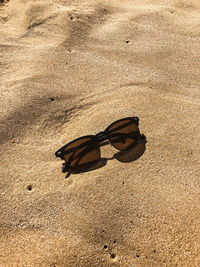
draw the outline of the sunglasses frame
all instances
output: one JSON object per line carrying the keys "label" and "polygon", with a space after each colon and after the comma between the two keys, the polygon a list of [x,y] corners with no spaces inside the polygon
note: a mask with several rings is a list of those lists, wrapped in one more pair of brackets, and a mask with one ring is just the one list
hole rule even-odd
{"label": "sunglasses frame", "polygon": [[[93,145],[89,143],[92,141],[96,144],[99,149],[99,160],[101,156],[100,145],[102,142],[108,140],[110,144],[116,148],[116,149],[121,151],[126,150],[127,150],[127,148],[122,150],[119,149],[112,144],[108,135],[109,128],[113,126],[115,124],[121,121],[125,120],[129,120],[135,124],[137,127],[139,124],[139,118],[137,117],[127,117],[118,120],[112,123],[108,126],[106,128],[104,131],[101,131],[94,135],[90,135],[82,136],[68,143],[63,146],[58,150],[55,152],[55,156],[61,158],[63,161],[64,159],[64,155],[68,153],[73,152],[68,161],[65,161],[65,165],[62,171],[64,172],[69,171],[71,167],[70,165],[73,159],[73,157],[77,149],[81,148],[81,145],[86,144],[88,141],[89,145]],[[66,147],[76,141],[83,139],[84,138],[90,138],[93,140],[87,141],[74,148],[72,148],[66,151],[65,150]],[[141,135],[139,128],[138,129],[138,139]]]}

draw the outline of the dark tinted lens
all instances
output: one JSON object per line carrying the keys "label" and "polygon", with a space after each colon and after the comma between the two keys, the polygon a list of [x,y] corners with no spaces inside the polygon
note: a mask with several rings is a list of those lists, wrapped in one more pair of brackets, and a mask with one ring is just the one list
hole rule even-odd
{"label": "dark tinted lens", "polygon": [[75,149],[80,145],[92,139],[90,138],[82,137],[84,138],[81,138],[71,143],[65,147],[64,152],[67,154],[64,154],[64,159],[67,163],[68,161],[72,155]]}
{"label": "dark tinted lens", "polygon": [[67,162],[73,154],[73,156],[72,160],[70,164],[71,169],[76,172],[84,171],[90,168],[99,161],[100,156],[100,152],[99,147],[94,138],[90,137],[84,137],[80,139],[67,146],[66,151],[72,149],[73,147],[73,151],[65,155],[64,154],[64,158]]}
{"label": "dark tinted lens", "polygon": [[124,150],[127,149],[132,148],[138,139],[140,135],[139,129],[137,125],[130,119],[125,119],[118,122],[117,122],[110,126],[107,133],[108,133],[108,137],[112,145],[116,148],[120,150]]}

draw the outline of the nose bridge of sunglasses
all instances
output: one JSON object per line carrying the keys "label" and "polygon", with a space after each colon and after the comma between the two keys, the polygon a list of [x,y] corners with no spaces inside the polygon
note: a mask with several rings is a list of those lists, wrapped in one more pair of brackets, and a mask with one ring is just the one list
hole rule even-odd
{"label": "nose bridge of sunglasses", "polygon": [[61,157],[62,152],[59,150],[55,152],[56,157]]}
{"label": "nose bridge of sunglasses", "polygon": [[98,133],[94,136],[98,139],[96,140],[100,140],[104,138],[105,136],[106,138],[106,132],[104,131],[102,131]]}

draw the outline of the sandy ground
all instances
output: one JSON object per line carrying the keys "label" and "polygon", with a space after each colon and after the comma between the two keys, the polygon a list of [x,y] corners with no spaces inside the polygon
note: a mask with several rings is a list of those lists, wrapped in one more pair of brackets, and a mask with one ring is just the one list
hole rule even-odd
{"label": "sandy ground", "polygon": [[[199,169],[200,115],[200,3],[196,0],[155,1],[151,0],[133,1],[129,0],[47,1],[12,0],[0,4],[0,141],[1,145],[0,172],[0,266],[49,266],[53,267],[64,266],[123,266],[127,267],[146,266],[200,266],[200,174]],[[147,141],[145,148],[140,146],[126,155],[122,155],[114,148],[110,146],[101,147],[101,156],[104,162],[103,166],[81,174],[71,174],[67,179],[61,170],[62,162],[54,156],[55,151],[68,142],[83,135],[94,134],[104,129],[113,121],[128,116],[138,116],[140,120],[140,131],[146,135]]]}

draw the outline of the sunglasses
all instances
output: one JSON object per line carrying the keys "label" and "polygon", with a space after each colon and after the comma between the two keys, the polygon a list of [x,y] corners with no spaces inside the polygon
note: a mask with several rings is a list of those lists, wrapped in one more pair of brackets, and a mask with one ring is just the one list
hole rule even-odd
{"label": "sunglasses", "polygon": [[139,123],[139,117],[128,117],[116,121],[109,125],[105,130],[100,132],[95,135],[91,135],[83,136],[72,141],[62,147],[54,154],[58,157],[65,161],[64,168],[63,166],[62,172],[66,172],[70,170],[76,173],[86,171],[95,165],[100,161],[100,147],[104,141],[108,140],[112,146],[121,151],[128,150],[132,148],[137,144],[141,137],[145,135],[141,135],[138,127]]}

